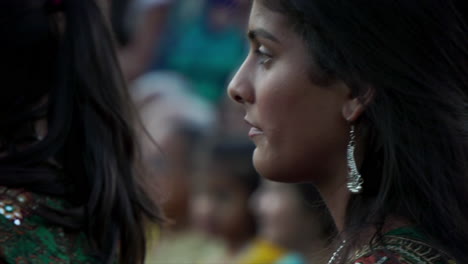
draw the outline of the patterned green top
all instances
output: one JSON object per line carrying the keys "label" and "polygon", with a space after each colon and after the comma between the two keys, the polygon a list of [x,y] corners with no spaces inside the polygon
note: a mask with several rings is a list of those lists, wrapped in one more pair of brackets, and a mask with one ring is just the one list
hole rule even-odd
{"label": "patterned green top", "polygon": [[60,226],[50,224],[43,218],[33,212],[38,203],[44,204],[52,208],[59,209],[67,208],[64,201],[36,194],[19,189],[13,189],[0,186],[0,263],[17,264],[21,264],[25,263],[32,264],[87,264],[98,263],[97,259],[93,257],[89,254],[87,239],[84,233],[69,231]]}
{"label": "patterned green top", "polygon": [[406,227],[393,230],[384,235],[381,242],[371,248],[368,246],[358,251],[352,261],[347,262],[354,264],[457,264],[454,260],[444,252],[432,246],[426,242],[427,240],[416,228]]}

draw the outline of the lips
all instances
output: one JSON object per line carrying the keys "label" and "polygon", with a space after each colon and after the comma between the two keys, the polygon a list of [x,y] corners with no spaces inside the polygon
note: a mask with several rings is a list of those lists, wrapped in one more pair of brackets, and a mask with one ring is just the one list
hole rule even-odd
{"label": "lips", "polygon": [[251,128],[249,132],[249,137],[251,137],[251,138],[256,136],[264,134],[263,133],[263,131],[259,128],[251,123],[251,122],[246,119],[244,119],[245,121]]}
{"label": "lips", "polygon": [[264,134],[262,133],[264,132],[258,129],[259,128],[252,127],[249,132],[249,137],[254,137],[260,135]]}

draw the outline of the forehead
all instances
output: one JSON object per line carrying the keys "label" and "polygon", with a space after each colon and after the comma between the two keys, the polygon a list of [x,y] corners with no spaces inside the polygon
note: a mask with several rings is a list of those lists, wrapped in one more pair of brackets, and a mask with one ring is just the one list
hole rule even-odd
{"label": "forehead", "polygon": [[278,12],[273,11],[262,4],[262,1],[254,0],[252,6],[249,19],[249,31],[258,28],[262,28],[267,30],[271,32],[275,32],[277,35],[277,37],[286,36],[292,34],[291,26],[290,28],[287,17]]}

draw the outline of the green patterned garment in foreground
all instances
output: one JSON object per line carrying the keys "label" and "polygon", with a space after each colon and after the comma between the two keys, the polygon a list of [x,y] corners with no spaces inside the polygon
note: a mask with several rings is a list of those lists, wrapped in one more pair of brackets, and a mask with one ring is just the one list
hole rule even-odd
{"label": "green patterned garment in foreground", "polygon": [[60,226],[50,224],[43,218],[33,213],[39,203],[44,204],[52,208],[59,209],[66,208],[66,203],[60,200],[35,194],[19,189],[11,189],[0,186],[0,263],[17,264],[53,264],[91,264],[98,263],[96,259],[89,254],[87,238],[83,233],[69,231]]}

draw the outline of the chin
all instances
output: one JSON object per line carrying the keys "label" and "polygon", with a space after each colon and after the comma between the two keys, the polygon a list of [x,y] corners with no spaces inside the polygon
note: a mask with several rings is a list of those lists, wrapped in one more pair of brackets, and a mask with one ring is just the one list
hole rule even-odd
{"label": "chin", "polygon": [[253,156],[253,164],[255,168],[259,175],[269,180],[277,182],[290,183],[302,182],[294,173],[294,167],[285,166],[283,160],[275,161],[269,159],[265,159],[258,149],[255,149]]}
{"label": "chin", "polygon": [[[264,155],[258,148],[254,150],[253,159],[253,164],[255,168],[259,175],[269,180],[277,182],[288,183],[313,183],[314,179],[310,176],[315,174],[313,169],[309,166],[300,166],[297,160],[292,158],[288,159],[281,158],[278,154],[274,159],[266,157],[271,157],[271,155]],[[311,165],[310,163],[306,165]]]}

